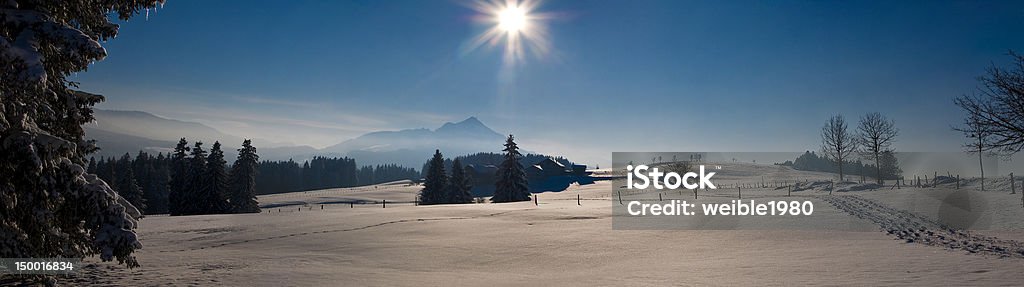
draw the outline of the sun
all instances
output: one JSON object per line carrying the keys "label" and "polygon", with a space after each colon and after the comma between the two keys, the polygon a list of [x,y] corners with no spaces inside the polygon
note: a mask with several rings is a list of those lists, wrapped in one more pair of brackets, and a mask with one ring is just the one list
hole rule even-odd
{"label": "sun", "polygon": [[463,51],[472,51],[482,46],[503,47],[505,67],[510,67],[525,60],[525,55],[528,51],[537,56],[542,57],[547,54],[550,47],[545,21],[550,19],[552,15],[538,12],[539,0],[476,0],[470,7],[480,13],[474,19],[483,24],[491,25],[485,31],[472,39],[463,47]]}
{"label": "sun", "polygon": [[511,7],[506,7],[498,13],[498,27],[504,31],[510,33],[517,33],[526,29],[528,24],[527,13],[523,8],[515,6],[509,6]]}

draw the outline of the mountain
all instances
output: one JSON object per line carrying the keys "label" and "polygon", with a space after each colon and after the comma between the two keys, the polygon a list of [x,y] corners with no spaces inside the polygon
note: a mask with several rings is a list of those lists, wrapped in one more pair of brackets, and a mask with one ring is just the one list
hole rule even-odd
{"label": "mountain", "polygon": [[462,121],[455,123],[449,122],[434,130],[422,128],[391,131],[372,132],[322,149],[320,152],[344,155],[355,158],[360,165],[370,165],[394,163],[409,167],[418,167],[433,154],[435,149],[439,149],[447,156],[452,156],[491,151],[499,151],[504,141],[504,136],[487,127],[475,117],[470,117]]}
{"label": "mountain", "polygon": [[190,141],[197,140],[212,144],[216,140],[224,144],[231,143],[239,146],[243,140],[239,137],[227,134],[208,126],[198,123],[165,118],[141,111],[124,111],[95,109],[96,121],[85,126],[88,128],[156,140],[176,142],[182,137],[187,137]]}
{"label": "mountain", "polygon": [[[127,111],[94,109],[95,122],[84,125],[87,138],[96,140],[100,151],[89,156],[96,157],[119,157],[125,153],[129,153],[134,156],[141,150],[154,154],[159,152],[170,153],[181,137],[187,138],[191,146],[196,141],[202,141],[206,149],[210,148],[215,141],[220,141],[227,161],[233,161],[237,153],[237,149],[244,139],[223,132],[203,124],[166,118],[140,111]],[[301,159],[310,158],[318,152],[315,148],[307,146],[274,146],[266,140],[254,140],[262,160],[286,160],[290,158]]]}
{"label": "mountain", "polygon": [[[336,157],[347,156],[355,159],[359,165],[395,164],[417,168],[439,148],[447,157],[483,152],[496,152],[501,150],[505,137],[488,127],[474,116],[456,123],[448,122],[433,130],[424,128],[373,132],[321,149],[305,146],[276,146],[272,144],[254,140],[261,160],[293,160],[301,162],[316,156]],[[204,148],[209,149],[214,141],[222,142],[226,160],[233,161],[243,138],[225,133],[200,123],[170,119],[139,111],[119,111],[95,109],[96,122],[84,125],[87,138],[95,139],[101,150],[90,156],[99,157],[118,157],[127,152],[135,156],[141,149],[151,153],[170,152],[181,137],[186,137],[190,144],[198,140],[204,142]]]}

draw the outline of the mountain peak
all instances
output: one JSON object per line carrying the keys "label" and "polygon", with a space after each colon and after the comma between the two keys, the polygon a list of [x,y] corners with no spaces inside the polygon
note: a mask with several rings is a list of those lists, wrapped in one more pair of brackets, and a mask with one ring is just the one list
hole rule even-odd
{"label": "mountain peak", "polygon": [[434,131],[436,132],[445,133],[458,132],[456,133],[469,132],[483,132],[486,134],[498,134],[484,124],[478,119],[475,116],[471,116],[457,123],[448,122],[443,125]]}

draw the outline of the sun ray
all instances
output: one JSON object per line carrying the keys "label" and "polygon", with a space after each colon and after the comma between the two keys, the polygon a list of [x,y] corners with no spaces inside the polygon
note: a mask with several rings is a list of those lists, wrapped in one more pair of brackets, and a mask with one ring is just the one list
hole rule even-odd
{"label": "sun ray", "polygon": [[480,22],[490,25],[490,27],[470,40],[465,52],[475,50],[485,45],[492,47],[503,47],[503,62],[508,67],[514,66],[518,63],[524,61],[527,53],[541,58],[548,53],[550,47],[547,32],[543,22],[548,17],[536,11],[539,2],[528,0],[489,0],[481,0],[472,3],[471,7],[480,13],[475,19]]}

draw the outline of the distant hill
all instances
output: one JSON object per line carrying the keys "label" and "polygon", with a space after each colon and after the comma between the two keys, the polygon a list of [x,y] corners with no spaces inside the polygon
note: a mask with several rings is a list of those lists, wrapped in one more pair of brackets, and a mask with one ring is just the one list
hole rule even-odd
{"label": "distant hill", "polygon": [[242,138],[221,132],[211,127],[198,123],[165,118],[141,111],[124,111],[95,109],[96,121],[85,126],[94,130],[102,130],[114,133],[136,136],[149,139],[167,141],[176,143],[181,137],[186,136],[192,141],[192,139],[210,143],[218,139],[223,144],[232,143],[240,146]]}
{"label": "distant hill", "polygon": [[[355,159],[359,165],[398,164],[403,166],[417,168],[438,149],[448,157],[484,152],[499,152],[506,137],[493,130],[473,116],[456,123],[449,122],[433,130],[424,128],[373,132],[321,149],[305,146],[261,146],[260,140],[255,141],[261,160],[284,160],[293,159],[299,162],[310,159],[315,156],[338,157],[347,156]],[[95,109],[96,122],[85,125],[86,138],[95,139],[101,151],[91,156],[100,157],[118,157],[127,152],[135,156],[140,149],[153,153],[171,151],[181,137],[186,137],[189,142],[203,141],[207,150],[216,139],[222,143],[227,161],[232,162],[243,139],[199,123],[166,118],[140,111],[119,111]]]}
{"label": "distant hill", "polygon": [[322,149],[322,152],[345,155],[356,159],[361,164],[379,164],[394,163],[405,166],[419,168],[423,162],[431,157],[435,149],[439,149],[447,156],[465,155],[480,152],[493,152],[500,151],[504,142],[505,137],[485,125],[475,117],[470,117],[462,121],[455,123],[449,122],[434,130],[422,128],[393,131],[371,132],[350,140]]}

